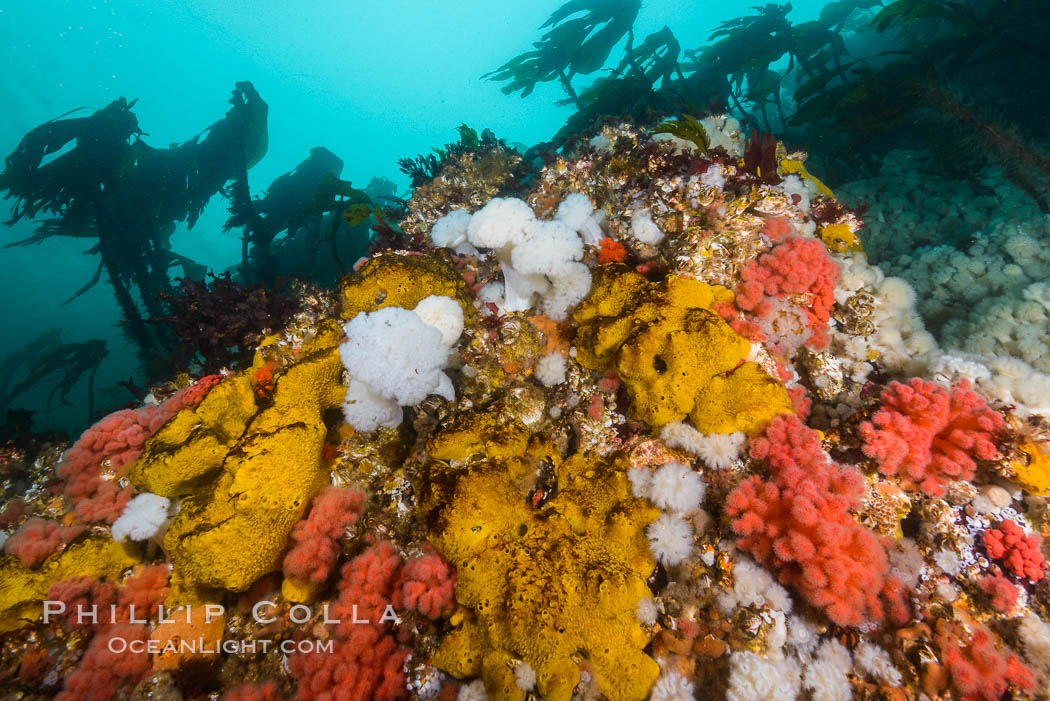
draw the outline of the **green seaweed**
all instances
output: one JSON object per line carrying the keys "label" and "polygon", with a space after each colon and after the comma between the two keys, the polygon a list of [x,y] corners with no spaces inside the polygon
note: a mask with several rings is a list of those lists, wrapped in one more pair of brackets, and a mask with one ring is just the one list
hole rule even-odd
{"label": "green seaweed", "polygon": [[654,134],[667,133],[684,140],[689,141],[696,145],[703,154],[707,154],[710,147],[710,139],[702,123],[691,115],[683,115],[680,119],[666,121],[658,125],[650,131]]}

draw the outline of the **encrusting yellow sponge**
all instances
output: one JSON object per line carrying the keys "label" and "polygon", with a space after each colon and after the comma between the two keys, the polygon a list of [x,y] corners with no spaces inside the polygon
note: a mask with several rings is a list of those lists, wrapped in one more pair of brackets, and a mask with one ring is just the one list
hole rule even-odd
{"label": "encrusting yellow sponge", "polygon": [[296,361],[275,375],[272,402],[258,407],[245,376],[224,380],[197,408],[180,411],[146,446],[142,459],[130,474],[135,485],[162,493],[182,495],[181,508],[165,535],[165,548],[172,562],[176,602],[193,602],[199,589],[210,588],[244,591],[260,576],[279,568],[292,527],[300,520],[313,495],[331,480],[321,458],[326,434],[325,411],[341,406],[345,390],[338,347],[344,333],[335,320],[322,323],[315,338],[303,346]]}
{"label": "encrusting yellow sponge", "polygon": [[[649,631],[636,617],[638,602],[651,595],[645,580],[655,567],[644,529],[660,512],[647,501],[634,498],[626,474],[627,458],[597,458],[577,453],[562,460],[549,444],[535,440],[523,451],[529,432],[520,422],[497,427],[490,421],[471,419],[433,440],[427,451],[434,459],[425,491],[432,516],[431,542],[457,567],[457,602],[466,609],[459,626],[446,636],[433,659],[434,665],[460,678],[482,675],[488,695],[496,701],[524,701],[525,693],[516,684],[511,664],[522,660],[537,673],[537,690],[547,701],[568,701],[581,676],[576,659],[582,656],[591,664],[600,692],[612,701],[640,701],[648,696],[660,669],[643,650],[649,641]],[[558,485],[546,501],[530,488],[545,471]]]}
{"label": "encrusting yellow sponge", "polygon": [[650,282],[638,274],[621,267],[601,273],[591,292],[574,316],[580,326],[577,336],[577,360],[586,367],[599,371],[613,365],[631,397],[630,416],[655,428],[687,418],[702,433],[734,433],[757,434],[773,416],[793,411],[785,386],[764,372],[755,362],[745,362],[750,350],[750,341],[736,333],[712,308],[732,302],[733,294],[725,288],[671,275],[659,283]]}

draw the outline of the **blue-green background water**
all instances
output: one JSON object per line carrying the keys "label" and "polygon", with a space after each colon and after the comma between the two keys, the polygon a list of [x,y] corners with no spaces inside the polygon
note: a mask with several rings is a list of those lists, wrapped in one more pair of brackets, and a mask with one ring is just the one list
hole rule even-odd
{"label": "blue-green background water", "polygon": [[[458,3],[315,1],[291,4],[283,0],[231,1],[40,0],[0,3],[0,58],[3,99],[0,103],[0,152],[11,153],[25,132],[76,107],[99,109],[120,95],[139,100],[134,109],[148,144],[161,147],[190,139],[225,113],[230,92],[238,80],[251,80],[269,107],[269,150],[248,177],[257,196],[274,177],[295,167],[314,146],[326,146],[346,162],[342,176],[361,188],[375,175],[393,179],[407,192],[407,179],[397,170],[397,159],[455,139],[455,127],[462,122],[491,130],[509,142],[529,145],[551,138],[573,110],[553,104],[563,96],[556,83],[541,84],[529,99],[502,95],[499,84],[479,78],[537,40],[539,26],[561,2],[492,3],[486,0],[466,0]],[[106,281],[66,306],[61,304],[95,272],[97,257],[84,255],[88,240],[55,237],[35,246],[0,249],[0,313],[4,322],[3,353],[49,329],[60,328],[65,342],[105,338],[111,350],[95,380],[103,408],[129,399],[113,384],[135,375],[137,364],[117,325],[122,318]],[[701,46],[721,21],[750,12],[752,2],[686,2],[647,0],[634,27],[638,37],[670,24],[684,48]],[[171,240],[173,248],[220,271],[240,260],[240,238],[220,231],[228,203],[216,196],[192,231],[182,223]],[[23,396],[14,404],[37,410],[38,425],[76,426],[85,420],[82,392],[77,388],[74,407],[44,407],[45,391]],[[795,2],[790,16],[796,23],[817,17],[823,2]],[[0,242],[19,240],[32,234],[33,222],[25,221],[0,229]]]}

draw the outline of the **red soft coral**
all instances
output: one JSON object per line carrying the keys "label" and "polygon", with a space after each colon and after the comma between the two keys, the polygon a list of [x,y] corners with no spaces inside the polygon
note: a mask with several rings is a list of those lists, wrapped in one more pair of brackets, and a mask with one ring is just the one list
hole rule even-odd
{"label": "red soft coral", "polygon": [[0,512],[0,528],[6,529],[15,525],[28,511],[28,506],[24,500],[20,497],[16,497],[8,502]]}
{"label": "red soft coral", "polygon": [[736,305],[762,319],[770,316],[774,310],[769,298],[787,298],[803,308],[811,335],[806,344],[816,348],[825,347],[828,341],[827,324],[834,301],[834,289],[841,273],[840,266],[832,259],[823,243],[816,239],[795,236],[782,239],[769,251],[750,261],[741,272],[741,283],[736,289]]}
{"label": "red soft coral", "polygon": [[171,591],[167,584],[171,569],[168,564],[137,567],[132,577],[125,582],[118,595],[118,620],[125,620],[149,618],[157,614],[159,606]]}
{"label": "red soft coral", "polygon": [[887,555],[875,535],[854,520],[849,511],[859,505],[864,489],[863,478],[854,468],[833,463],[822,450],[818,434],[792,415],[774,418],[763,435],[751,441],[751,457],[766,460],[772,475],[768,481],[755,476],[742,482],[729,496],[725,504],[740,546],[777,573],[780,582],[795,587],[808,602],[824,611],[839,626],[855,626],[868,621],[881,621],[888,616],[900,622],[908,617],[898,582],[890,576]]}
{"label": "red soft coral", "polygon": [[273,681],[269,681],[264,683],[248,683],[240,685],[229,690],[221,696],[220,701],[279,701],[283,698],[278,694],[277,684]]}
{"label": "red soft coral", "polygon": [[[91,625],[96,632],[77,668],[65,678],[63,689],[56,698],[60,701],[103,701],[116,697],[118,688],[126,682],[136,683],[150,667],[150,659],[144,648],[150,633],[149,625],[140,622],[156,614],[159,606],[170,590],[166,586],[170,570],[168,565],[138,566],[133,575],[115,593],[112,583],[81,577],[66,580],[50,587],[49,598],[66,602],[67,625]],[[89,613],[91,605],[97,606],[97,621],[86,616],[77,622],[76,604],[84,605]]]}
{"label": "red soft coral", "polygon": [[778,241],[791,235],[795,232],[787,218],[781,217],[775,217],[766,221],[761,232],[773,241]]}
{"label": "red soft coral", "polygon": [[1026,577],[1034,583],[1043,578],[1045,561],[1041,551],[1038,535],[1026,535],[1022,527],[1010,519],[1001,522],[1000,529],[988,529],[983,535],[983,542],[990,558],[1001,561],[1005,568],[1018,577]]}
{"label": "red soft coral", "polygon": [[1011,684],[1027,692],[1035,688],[1035,675],[1013,655],[1007,656],[1001,652],[991,631],[983,625],[974,625],[969,644],[962,641],[963,635],[959,627],[945,622],[941,623],[936,637],[944,664],[962,701],[998,701]]}
{"label": "red soft coral", "polygon": [[58,551],[84,531],[84,525],[64,526],[54,520],[37,517],[31,517],[15,534],[8,539],[5,545],[6,552],[15,555],[26,567],[35,568],[49,556]]}
{"label": "red soft coral", "polygon": [[[179,390],[162,403],[160,407],[169,418],[185,408],[195,408],[224,377],[219,374],[213,374],[202,377],[193,384]],[[167,419],[161,420],[162,425]],[[159,425],[152,430],[154,433]]]}
{"label": "red soft coral", "polygon": [[788,395],[791,401],[793,412],[803,420],[808,419],[812,405],[812,400],[806,396],[806,388],[800,384],[792,387],[787,388]]}
{"label": "red soft coral", "polygon": [[130,487],[122,489],[113,481],[102,480],[100,471],[102,462],[108,459],[115,470],[138,457],[146,437],[142,422],[148,422],[156,407],[137,410],[122,410],[109,415],[84,432],[74,445],[67,451],[58,467],[58,475],[65,480],[64,493],[72,502],[78,515],[88,522],[102,521],[111,523],[117,519],[134,492]]}
{"label": "red soft coral", "polygon": [[222,378],[212,374],[177,392],[161,404],[117,411],[107,416],[85,431],[64,456],[58,468],[58,474],[65,482],[64,494],[71,500],[78,515],[86,521],[111,523],[119,517],[134,491],[131,487],[121,488],[114,480],[103,478],[101,473],[102,463],[106,463],[115,476],[123,476],[128,466],[140,457],[145,442],[176,413],[184,408],[195,407]]}
{"label": "red soft coral", "polygon": [[141,621],[156,616],[161,604],[170,591],[167,583],[171,570],[169,565],[139,565],[131,576],[119,589],[111,582],[88,576],[75,577],[56,583],[49,588],[47,600],[65,603],[65,610],[59,617],[64,619],[66,626],[72,628],[89,626],[97,630],[103,630],[115,624]]}
{"label": "red soft coral", "polygon": [[93,627],[98,628],[105,627],[110,623],[111,607],[118,600],[114,583],[89,576],[80,576],[57,582],[48,589],[47,600],[53,602],[61,602],[65,607],[63,613],[59,615],[68,629]]}
{"label": "red soft coral", "polygon": [[402,571],[402,578],[394,592],[394,605],[399,608],[412,609],[431,619],[439,618],[443,613],[451,609],[454,602],[455,574],[451,565],[427,544],[421,557],[406,561]]}
{"label": "red soft coral", "polygon": [[878,462],[879,471],[888,475],[901,473],[928,495],[941,496],[948,480],[967,480],[972,478],[976,470],[975,459],[991,460],[999,453],[995,442],[1005,426],[1002,416],[988,407],[984,399],[971,390],[968,382],[964,380],[950,389],[913,377],[905,384],[894,382],[882,393],[882,407],[872,416],[872,421],[863,423],[860,428],[864,454]]}
{"label": "red soft coral", "polygon": [[992,608],[1002,613],[1010,611],[1016,603],[1018,596],[1018,588],[1001,575],[984,575],[980,581],[981,588],[989,597]]}
{"label": "red soft coral", "polygon": [[[144,647],[149,638],[149,630],[146,625],[120,623],[107,628],[92,639],[78,667],[65,678],[63,689],[56,697],[57,701],[108,701],[116,696],[117,689],[125,681],[137,682],[150,668],[150,659]],[[142,652],[131,652],[132,644]]]}
{"label": "red soft coral", "polygon": [[600,264],[621,263],[627,258],[627,250],[622,243],[614,239],[606,237],[599,241],[599,248],[598,259]]}
{"label": "red soft coral", "polygon": [[400,574],[402,559],[390,542],[383,541],[367,549],[343,567],[339,598],[331,608],[331,614],[340,620],[334,631],[334,647],[331,653],[302,653],[289,656],[289,668],[298,681],[298,698],[302,701],[317,699],[345,701],[393,701],[408,696],[404,673],[402,668],[410,650],[399,645],[390,628],[388,612]]}
{"label": "red soft coral", "polygon": [[285,558],[283,567],[285,576],[303,581],[322,582],[326,581],[337,562],[339,551],[338,540],[346,529],[358,521],[366,499],[365,493],[357,489],[330,487],[321,491],[314,499],[308,518],[296,524],[291,533],[292,546]]}

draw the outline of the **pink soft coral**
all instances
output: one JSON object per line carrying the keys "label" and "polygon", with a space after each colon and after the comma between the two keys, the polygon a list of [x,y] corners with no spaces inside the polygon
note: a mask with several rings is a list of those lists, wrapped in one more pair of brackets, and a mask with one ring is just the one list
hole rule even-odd
{"label": "pink soft coral", "polygon": [[1014,521],[1004,520],[998,529],[988,529],[983,535],[983,542],[990,558],[1001,561],[1006,569],[1018,577],[1026,577],[1034,583],[1043,578],[1045,561],[1041,551],[1039,539],[1037,535],[1026,535],[1023,529]]}
{"label": "pink soft coral", "polygon": [[394,605],[399,608],[414,610],[431,619],[436,619],[449,610],[454,602],[455,576],[452,566],[428,544],[420,557],[407,561],[402,569],[402,577],[395,591]]}
{"label": "pink soft coral", "polygon": [[1015,606],[1018,596],[1018,588],[1001,575],[985,575],[979,580],[980,587],[989,597],[992,608],[1002,613],[1008,612]]}
{"label": "pink soft coral", "polygon": [[121,620],[141,619],[155,616],[158,612],[159,606],[171,591],[167,584],[171,569],[168,564],[135,567],[134,575],[125,582],[118,595],[118,615]]}
{"label": "pink soft coral", "polygon": [[131,487],[122,488],[112,479],[103,478],[101,470],[104,461],[116,477],[123,476],[128,466],[139,458],[146,441],[177,412],[188,407],[195,407],[222,378],[218,374],[202,378],[195,384],[180,390],[160,405],[149,405],[134,409],[120,410],[107,416],[85,431],[74,445],[67,451],[58,467],[58,473],[65,481],[64,493],[73,504],[76,512],[84,521],[112,523],[119,517],[134,491]]}
{"label": "pink soft coral", "polygon": [[794,230],[789,221],[783,217],[777,217],[766,220],[762,233],[768,237],[772,241],[777,241],[787,237],[793,234]]}
{"label": "pink soft coral", "polygon": [[998,453],[995,441],[1005,428],[1002,416],[988,407],[984,399],[971,390],[968,382],[964,380],[950,390],[919,378],[912,378],[905,384],[894,382],[882,393],[882,407],[872,416],[872,421],[863,423],[860,428],[864,454],[878,462],[879,471],[888,475],[901,473],[928,495],[941,496],[948,480],[967,480],[972,478],[976,469],[975,459],[993,460]]}
{"label": "pink soft coral", "polygon": [[60,617],[68,629],[85,628],[89,627],[101,629],[110,623],[110,608],[117,600],[116,586],[111,582],[88,576],[79,576],[55,583],[48,589],[47,600],[64,604],[65,608]]}
{"label": "pink soft coral", "polygon": [[1001,652],[996,640],[990,630],[982,625],[975,625],[968,644],[963,642],[963,634],[959,627],[945,621],[940,624],[936,638],[941,652],[941,658],[962,701],[999,701],[1010,684],[1028,692],[1035,688],[1034,673],[1013,655]]}
{"label": "pink soft coral", "polygon": [[302,701],[314,699],[336,699],[340,701],[393,701],[408,696],[406,682],[402,666],[410,650],[398,644],[390,627],[389,618],[383,619],[392,601],[402,562],[399,554],[390,543],[383,541],[367,549],[343,567],[339,598],[331,608],[331,614],[340,620],[334,631],[334,647],[332,653],[301,653],[289,657],[289,668],[298,681],[298,698]]}
{"label": "pink soft coral", "polygon": [[320,492],[314,499],[309,516],[294,527],[291,536],[292,547],[286,556],[283,567],[285,576],[304,581],[325,582],[337,563],[339,551],[338,539],[343,535],[346,529],[357,522],[366,500],[366,493],[357,489],[329,487]]}
{"label": "pink soft coral", "polygon": [[16,497],[8,502],[0,512],[0,528],[6,529],[15,525],[28,511],[28,506],[24,500],[20,497]]}
{"label": "pink soft coral", "polygon": [[[752,313],[759,318],[765,318],[773,314],[772,298],[786,298],[802,307],[811,335],[807,343],[816,348],[826,347],[828,340],[827,324],[834,301],[834,289],[841,272],[840,267],[830,256],[824,244],[816,239],[794,236],[781,239],[771,250],[748,262],[741,272],[742,283],[736,288],[736,303],[739,308]],[[772,227],[777,233],[783,227]]]}
{"label": "pink soft coral", "polygon": [[[62,691],[56,697],[57,701],[108,701],[116,696],[117,689],[126,681],[137,682],[150,668],[150,659],[144,647],[149,637],[149,627],[141,624],[119,623],[108,627],[93,638],[77,668],[65,678]],[[141,652],[132,652],[130,648],[133,644]]]}
{"label": "pink soft coral", "polygon": [[279,701],[282,697],[279,695],[276,683],[272,681],[268,681],[264,683],[248,683],[242,684],[229,690],[222,695],[220,701]]}
{"label": "pink soft coral", "polygon": [[900,622],[908,616],[897,580],[889,576],[888,556],[874,534],[853,520],[850,510],[859,506],[864,489],[863,478],[854,468],[833,463],[821,448],[819,436],[793,415],[774,418],[763,435],[751,441],[751,457],[767,461],[772,475],[768,481],[754,476],[741,483],[727,498],[726,507],[740,546],[777,573],[781,582],[795,587],[802,596],[840,626],[854,626],[869,621],[882,621],[887,615]]}
{"label": "pink soft coral", "polygon": [[223,379],[222,375],[214,374],[202,377],[194,383],[176,392],[161,404],[163,411],[171,416],[185,408],[195,408],[219,382]]}
{"label": "pink soft coral", "polygon": [[32,517],[5,543],[5,551],[14,555],[27,567],[35,568],[49,556],[58,551],[84,531],[84,525],[63,526],[55,520]]}
{"label": "pink soft coral", "polygon": [[[49,597],[67,604],[65,615],[68,627],[92,625],[95,634],[77,668],[65,678],[63,689],[57,696],[58,701],[103,701],[116,697],[118,689],[126,682],[135,683],[150,669],[150,658],[144,647],[150,632],[149,625],[138,622],[156,614],[159,605],[168,594],[167,581],[170,571],[169,565],[137,566],[133,576],[114,592],[114,584],[87,577],[78,577],[60,582],[49,589]],[[95,621],[87,617],[78,622],[76,604],[85,605],[85,614],[97,605]]]}

